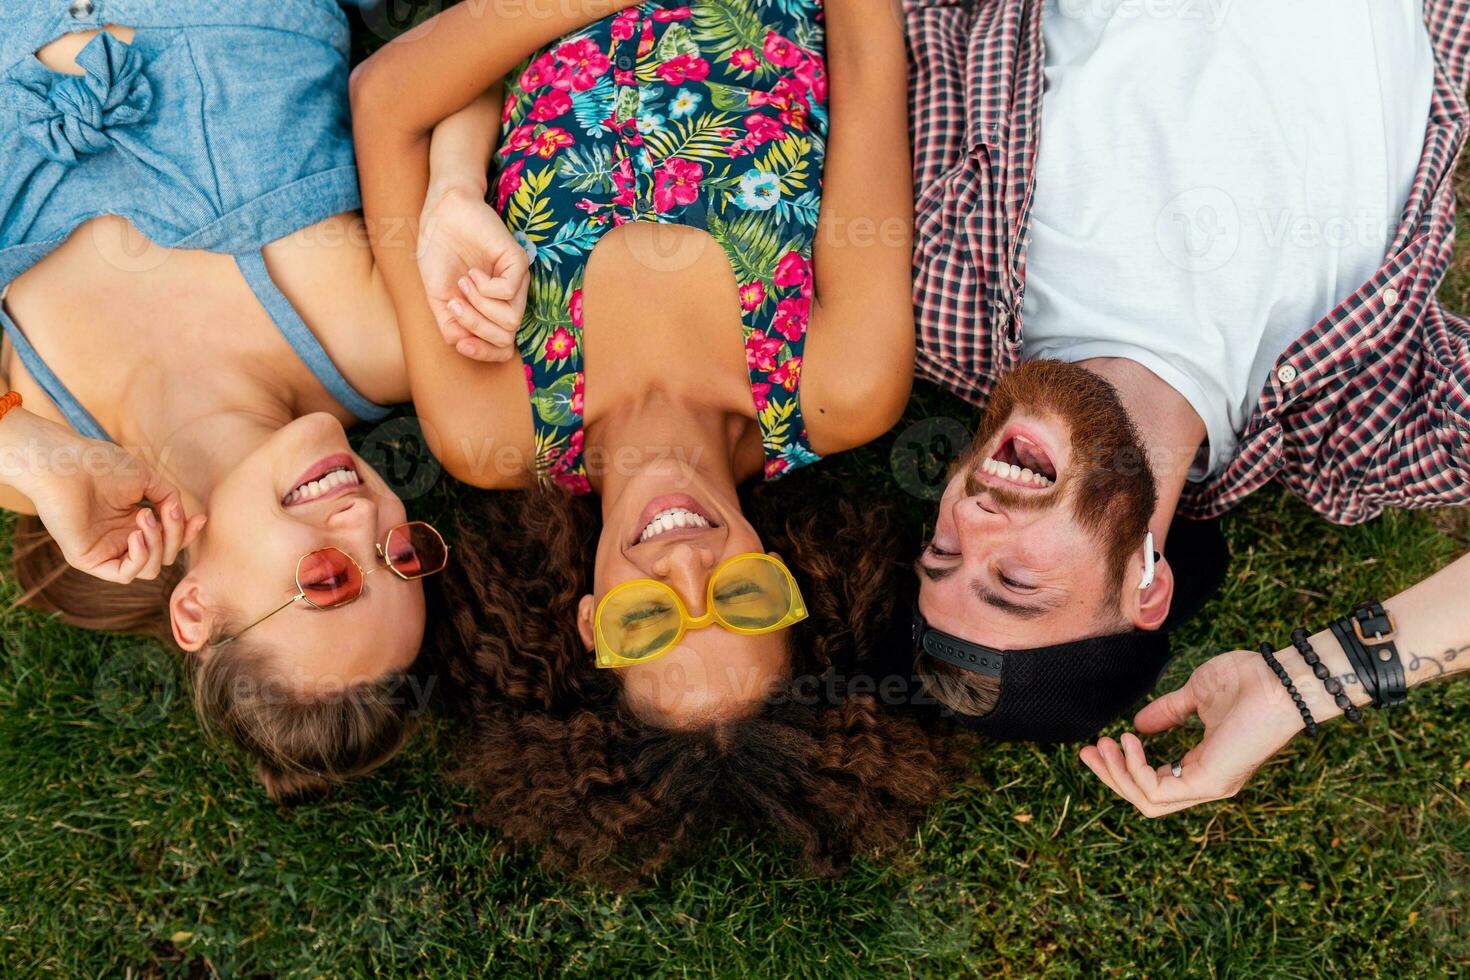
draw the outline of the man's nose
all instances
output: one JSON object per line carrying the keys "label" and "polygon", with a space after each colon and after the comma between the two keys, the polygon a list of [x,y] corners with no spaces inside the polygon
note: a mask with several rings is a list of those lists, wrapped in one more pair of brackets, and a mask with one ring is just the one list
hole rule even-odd
{"label": "man's nose", "polygon": [[962,532],[972,531],[986,533],[993,533],[1009,526],[1011,522],[1009,514],[987,498],[985,493],[958,499],[953,506],[953,518]]}
{"label": "man's nose", "polygon": [[673,588],[681,597],[692,615],[699,616],[704,614],[706,586],[710,572],[717,562],[717,555],[710,548],[691,543],[680,543],[675,545],[657,559],[653,565],[654,574]]}

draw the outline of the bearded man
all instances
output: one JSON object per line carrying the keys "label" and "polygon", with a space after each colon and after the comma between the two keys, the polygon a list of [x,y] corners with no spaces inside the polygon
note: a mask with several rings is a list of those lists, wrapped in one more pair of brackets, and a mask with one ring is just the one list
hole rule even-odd
{"label": "bearded man", "polygon": [[1167,631],[1200,605],[1224,569],[1223,542],[1175,518],[1213,518],[1274,479],[1333,522],[1364,522],[1388,507],[1442,506],[1470,501],[1470,325],[1435,298],[1453,247],[1454,163],[1467,135],[1468,0],[984,0],[906,0],[917,193],[915,241],[920,374],[987,408],[976,440],[955,466],[918,568],[914,630],[920,677],[941,702],[992,736],[1040,739],[1085,739],[1151,688],[1168,658]]}

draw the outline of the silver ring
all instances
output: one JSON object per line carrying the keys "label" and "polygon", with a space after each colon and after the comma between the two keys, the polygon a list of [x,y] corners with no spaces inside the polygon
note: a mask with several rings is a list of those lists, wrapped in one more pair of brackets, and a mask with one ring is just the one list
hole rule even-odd
{"label": "silver ring", "polygon": [[1170,769],[1172,776],[1178,778],[1182,776],[1182,759],[1172,763]]}

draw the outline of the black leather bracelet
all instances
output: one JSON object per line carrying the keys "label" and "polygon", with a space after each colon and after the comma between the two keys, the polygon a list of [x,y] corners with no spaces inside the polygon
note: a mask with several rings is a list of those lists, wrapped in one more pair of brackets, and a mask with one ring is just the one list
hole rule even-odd
{"label": "black leather bracelet", "polygon": [[1370,599],[1355,606],[1350,616],[1334,624],[1333,631],[1361,671],[1372,678],[1371,692],[1375,707],[1391,707],[1406,702],[1407,688],[1405,672],[1395,643],[1396,627],[1390,615],[1379,602]]}
{"label": "black leather bracelet", "polygon": [[1322,681],[1326,690],[1334,699],[1337,706],[1351,722],[1361,724],[1363,720],[1362,713],[1345,692],[1342,683],[1334,677],[1312,647],[1308,633],[1304,628],[1298,627],[1291,634],[1292,643],[1315,676]]}
{"label": "black leather bracelet", "polygon": [[1371,704],[1375,707],[1380,706],[1376,674],[1366,659],[1367,654],[1353,638],[1351,627],[1347,625],[1345,620],[1337,620],[1329,624],[1329,628],[1343,650],[1353,668],[1353,673],[1369,695]]}
{"label": "black leather bracelet", "polygon": [[1311,737],[1317,737],[1318,727],[1301,694],[1292,681],[1289,674],[1276,658],[1271,644],[1262,643],[1259,651],[1267,664],[1286,688],[1303,719],[1306,732]]}

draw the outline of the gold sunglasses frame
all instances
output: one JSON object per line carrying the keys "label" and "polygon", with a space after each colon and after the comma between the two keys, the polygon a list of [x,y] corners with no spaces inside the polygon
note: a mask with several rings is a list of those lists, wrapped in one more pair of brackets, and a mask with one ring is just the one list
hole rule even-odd
{"label": "gold sunglasses frame", "polygon": [[[367,577],[381,569],[376,565],[367,570],[348,552],[333,545],[309,552],[299,557],[294,576],[297,593],[285,602],[231,636],[212,645],[218,648],[234,641],[245,633],[288,608],[298,601],[304,602],[309,608],[319,611],[332,611],[346,607],[358,601],[367,593],[366,583]],[[450,547],[436,528],[424,521],[407,521],[391,527],[381,542],[375,543],[375,554],[387,569],[404,581],[417,581],[442,572],[447,566],[450,553]],[[339,553],[357,568],[362,578],[362,587],[354,598],[328,606],[317,605],[309,598],[300,582],[300,571],[303,563],[314,555],[333,551]],[[438,540],[443,549],[443,563],[434,570],[412,575],[407,574],[394,567],[392,559],[386,552],[386,544],[395,532],[415,526],[424,527]]]}

